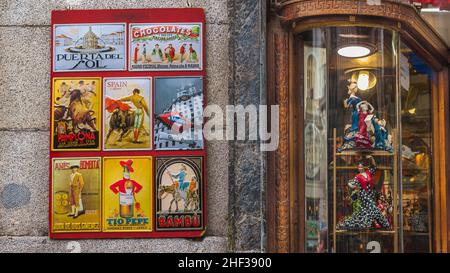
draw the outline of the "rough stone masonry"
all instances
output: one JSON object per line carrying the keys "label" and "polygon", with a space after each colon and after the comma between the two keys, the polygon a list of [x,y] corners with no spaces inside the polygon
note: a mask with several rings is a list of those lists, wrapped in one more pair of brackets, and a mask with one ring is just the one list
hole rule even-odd
{"label": "rough stone masonry", "polygon": [[[229,67],[228,46],[229,40],[228,36],[229,22],[227,11],[227,1],[204,0],[181,0],[173,1],[151,0],[104,1],[88,0],[4,0],[0,2],[0,91],[3,102],[0,108],[0,186],[0,252],[70,252],[74,249],[69,241],[48,240],[48,216],[49,134],[50,58],[51,10],[78,9],[174,8],[189,7],[200,7],[205,9],[207,46],[206,50],[207,64],[206,93],[207,103],[213,103],[223,106],[228,103],[228,75]],[[227,251],[228,191],[228,166],[223,162],[228,162],[228,143],[215,141],[208,144],[207,189],[208,221],[207,234],[203,240],[173,239],[119,240],[78,240],[80,252],[220,252]]]}

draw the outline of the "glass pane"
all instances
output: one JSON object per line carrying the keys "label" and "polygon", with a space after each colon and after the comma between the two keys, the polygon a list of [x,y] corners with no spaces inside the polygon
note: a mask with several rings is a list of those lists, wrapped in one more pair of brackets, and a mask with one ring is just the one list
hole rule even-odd
{"label": "glass pane", "polygon": [[402,109],[401,113],[402,129],[402,155],[401,159],[402,165],[402,192],[403,198],[402,202],[403,220],[403,248],[405,252],[431,252],[431,246],[431,183],[432,179],[431,164],[432,138],[432,101],[430,83],[432,71],[412,50],[402,43],[400,57],[400,77],[401,103]]}
{"label": "glass pane", "polygon": [[396,32],[380,28],[362,27],[328,27],[319,28],[301,33],[298,40],[302,54],[301,76],[304,110],[304,138],[305,248],[307,252],[428,252],[432,250],[432,110],[431,79],[433,72],[413,51],[400,42]]}
{"label": "glass pane", "polygon": [[336,252],[394,252],[396,248],[396,233],[397,220],[394,216],[395,203],[398,198],[396,191],[396,182],[395,155],[392,138],[397,127],[396,74],[396,35],[390,31],[378,28],[358,27],[332,28],[329,33],[329,48],[336,48],[334,52],[330,54],[329,127],[335,129],[335,134],[329,133],[330,143],[329,155],[336,158],[330,162],[330,176],[335,177],[333,183],[335,198],[333,208],[335,210],[334,221],[336,235],[334,235]]}
{"label": "glass pane", "polygon": [[305,248],[307,252],[322,252],[326,251],[328,247],[327,242],[328,213],[327,164],[327,116],[326,112],[327,104],[327,69],[325,41],[324,31],[317,29],[310,32],[304,38],[304,67],[303,71],[304,85],[304,136],[305,142],[304,154],[305,170],[304,174],[305,184],[306,244]]}
{"label": "glass pane", "polygon": [[305,176],[306,251],[311,252],[324,252],[328,251],[347,252],[393,252],[398,249],[397,232],[398,220],[394,215],[398,205],[397,182],[396,155],[393,144],[398,118],[396,83],[397,38],[396,33],[383,29],[364,27],[331,27],[311,30],[301,34],[303,57],[304,124]]}

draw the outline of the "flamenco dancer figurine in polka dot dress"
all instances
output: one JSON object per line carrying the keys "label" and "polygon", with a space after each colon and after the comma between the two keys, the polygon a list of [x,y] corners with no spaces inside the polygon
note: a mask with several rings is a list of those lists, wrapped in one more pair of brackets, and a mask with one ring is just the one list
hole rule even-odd
{"label": "flamenco dancer figurine in polka dot dress", "polygon": [[337,230],[357,230],[380,229],[389,229],[390,225],[388,221],[377,206],[375,201],[375,197],[373,176],[376,170],[376,162],[372,156],[368,156],[366,157],[372,161],[367,171],[361,162],[358,166],[359,173],[353,179],[349,181],[348,185],[354,192],[357,191],[357,200],[353,200],[359,203],[357,207],[353,210],[352,215],[346,218],[337,224]]}

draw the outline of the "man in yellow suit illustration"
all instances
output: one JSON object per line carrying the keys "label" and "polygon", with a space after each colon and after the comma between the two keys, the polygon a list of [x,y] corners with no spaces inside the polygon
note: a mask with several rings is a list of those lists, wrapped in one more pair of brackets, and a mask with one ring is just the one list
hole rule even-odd
{"label": "man in yellow suit illustration", "polygon": [[133,129],[134,137],[133,143],[140,143],[138,139],[139,137],[139,129],[143,129],[144,115],[144,110],[148,117],[149,115],[149,109],[147,103],[142,95],[140,95],[140,90],[137,88],[135,88],[132,93],[134,93],[132,95],[125,97],[121,98],[120,101],[126,102],[130,101],[136,107],[135,114],[136,112]]}
{"label": "man in yellow suit illustration", "polygon": [[84,213],[84,207],[83,209],[81,194],[84,187],[84,180],[82,175],[79,171],[79,166],[77,165],[73,165],[69,168],[71,168],[72,172],[70,175],[70,184],[69,199],[69,203],[71,207],[71,213],[68,214],[69,217],[77,218],[79,215]]}

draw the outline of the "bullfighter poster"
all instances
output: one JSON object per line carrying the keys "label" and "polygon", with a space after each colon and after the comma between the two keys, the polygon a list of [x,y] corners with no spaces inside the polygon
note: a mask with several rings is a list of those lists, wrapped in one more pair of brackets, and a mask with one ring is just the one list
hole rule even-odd
{"label": "bullfighter poster", "polygon": [[154,146],[155,150],[194,150],[203,149],[204,145],[203,134],[203,81],[202,77],[157,77],[155,80],[155,99],[154,108],[155,112],[154,119]]}
{"label": "bullfighter poster", "polygon": [[162,24],[130,24],[130,31],[129,56],[129,66],[131,71],[157,71],[202,70],[202,23],[185,24],[168,23]]}
{"label": "bullfighter poster", "polygon": [[119,70],[126,70],[126,29],[125,24],[119,23],[113,24],[68,24],[54,25],[53,54],[53,67],[55,72],[90,71]]}
{"label": "bullfighter poster", "polygon": [[133,157],[104,157],[103,162],[103,232],[147,232],[152,230],[152,158],[150,156],[146,157]]}
{"label": "bullfighter poster", "polygon": [[101,78],[86,78],[53,78],[52,115],[52,150],[57,151],[82,150],[100,150],[100,138],[99,129],[101,125],[100,105],[101,101]]}
{"label": "bullfighter poster", "polygon": [[54,233],[87,232],[101,232],[101,158],[54,158],[52,161],[52,199],[51,216],[52,214],[51,228]]}
{"label": "bullfighter poster", "polygon": [[151,148],[151,98],[151,78],[104,78],[103,109],[103,139],[104,143],[103,148],[105,151],[110,150],[150,150]]}
{"label": "bullfighter poster", "polygon": [[156,230],[203,230],[203,157],[157,157],[155,162],[156,178]]}

